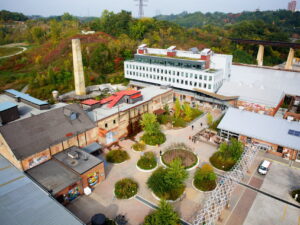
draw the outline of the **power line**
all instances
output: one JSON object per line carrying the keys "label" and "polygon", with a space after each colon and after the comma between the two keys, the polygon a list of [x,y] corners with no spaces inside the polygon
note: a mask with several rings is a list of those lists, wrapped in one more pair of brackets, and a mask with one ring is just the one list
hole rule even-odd
{"label": "power line", "polygon": [[139,7],[138,17],[140,18],[143,18],[144,16],[144,7],[148,5],[145,4],[143,4],[149,0],[133,0],[139,2],[137,3],[139,4],[135,5]]}

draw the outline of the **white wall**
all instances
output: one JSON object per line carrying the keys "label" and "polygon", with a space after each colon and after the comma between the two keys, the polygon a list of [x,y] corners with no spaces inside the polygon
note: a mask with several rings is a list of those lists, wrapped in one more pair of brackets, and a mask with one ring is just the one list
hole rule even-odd
{"label": "white wall", "polygon": [[211,60],[210,67],[216,69],[222,69],[223,71],[223,78],[224,80],[228,80],[230,76],[231,72],[232,58],[233,58],[232,55],[225,55],[219,54],[215,54],[211,56]]}
{"label": "white wall", "polygon": [[[144,63],[132,61],[127,61],[124,63],[125,71],[125,77],[129,79],[153,83],[161,85],[169,85],[173,87],[180,88],[187,90],[194,90],[194,88],[197,88],[212,92],[216,92],[222,84],[223,78],[223,70],[220,70],[213,73],[208,73],[203,70],[200,70],[181,68],[164,66],[153,64]],[[163,80],[160,80],[162,76]],[[139,69],[141,66],[142,70]],[[167,74],[164,72],[167,71]],[[178,84],[177,79],[179,82]],[[163,72],[160,71],[163,70]],[[202,77],[202,79],[199,78]]]}

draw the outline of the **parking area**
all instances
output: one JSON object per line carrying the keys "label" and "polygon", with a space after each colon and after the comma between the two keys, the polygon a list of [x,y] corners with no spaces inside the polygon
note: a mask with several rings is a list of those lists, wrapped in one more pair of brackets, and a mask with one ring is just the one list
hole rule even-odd
{"label": "parking area", "polygon": [[[259,193],[257,193],[256,197],[252,205],[244,222],[244,225],[262,224],[283,225],[300,225],[300,209],[296,207],[283,202],[276,199],[272,197]],[[256,172],[255,177],[260,176],[264,179],[264,181],[260,189],[262,191],[277,197],[281,199],[300,206],[300,205],[290,197],[289,193],[292,189],[296,188],[300,188],[300,169],[292,168],[277,162],[273,162],[267,175],[263,178],[263,175],[258,175]]]}
{"label": "parking area", "polygon": [[292,189],[299,188],[300,188],[300,169],[292,168],[285,165],[283,165],[277,162],[272,162],[270,169],[267,174],[264,180],[263,184],[260,190],[261,190],[268,193],[285,200],[293,203],[297,203],[290,197],[289,193]]}

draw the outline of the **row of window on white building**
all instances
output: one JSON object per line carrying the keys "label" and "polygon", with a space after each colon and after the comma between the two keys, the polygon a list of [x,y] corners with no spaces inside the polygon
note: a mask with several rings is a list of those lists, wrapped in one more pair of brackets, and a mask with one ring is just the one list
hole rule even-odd
{"label": "row of window on white building", "polygon": [[[204,77],[205,82],[208,78],[208,81],[212,81],[212,76],[209,76],[190,73],[186,72],[182,72],[171,70],[155,68],[144,66],[139,66],[128,64],[126,66],[127,69],[132,69],[140,71],[152,72],[156,73],[174,75],[175,77],[175,75],[188,78],[192,78],[197,79],[199,78],[201,81]],[[135,75],[133,70],[133,74],[129,74],[131,75]]]}

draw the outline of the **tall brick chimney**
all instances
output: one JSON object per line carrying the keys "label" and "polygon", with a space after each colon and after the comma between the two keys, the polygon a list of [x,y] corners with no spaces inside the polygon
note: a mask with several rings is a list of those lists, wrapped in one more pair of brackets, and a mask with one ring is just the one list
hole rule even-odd
{"label": "tall brick chimney", "polygon": [[83,67],[81,49],[80,40],[78,39],[72,39],[72,45],[73,59],[74,75],[75,87],[75,91],[76,95],[86,95],[86,91],[84,74]]}

